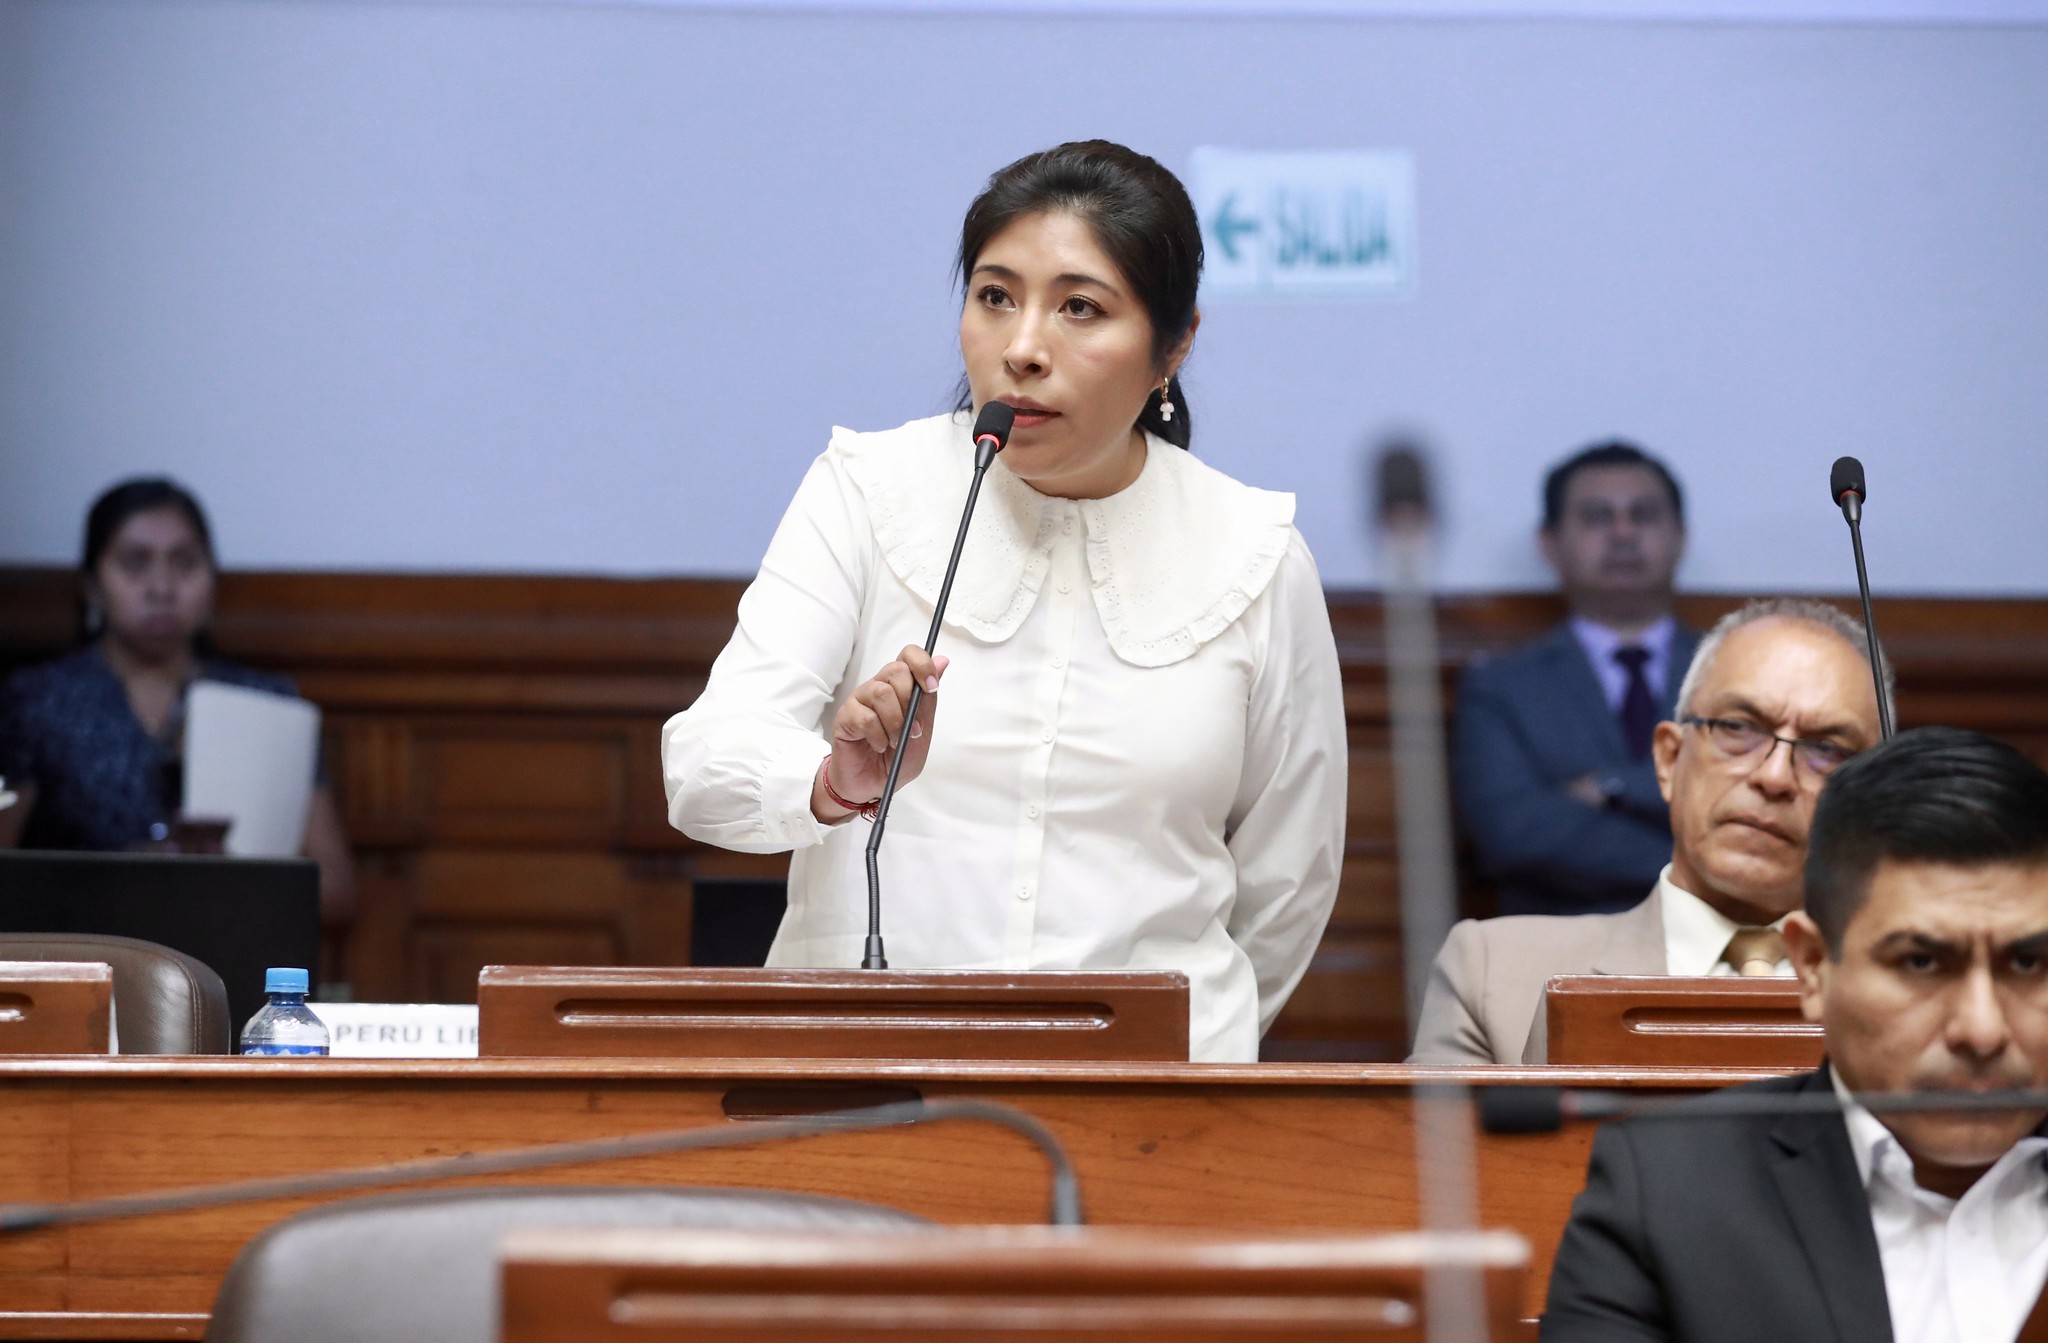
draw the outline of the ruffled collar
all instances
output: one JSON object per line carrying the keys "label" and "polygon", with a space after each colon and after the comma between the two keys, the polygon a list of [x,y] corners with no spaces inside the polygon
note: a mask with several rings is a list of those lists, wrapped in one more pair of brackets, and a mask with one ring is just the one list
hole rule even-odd
{"label": "ruffled collar", "polygon": [[[945,622],[984,642],[1003,642],[1016,632],[1034,605],[1050,565],[1050,550],[1067,518],[1079,517],[1084,534],[1091,595],[1111,647],[1120,659],[1141,667],[1165,666],[1186,658],[1228,628],[1269,584],[1290,542],[1295,496],[1245,486],[1149,434],[1146,461],[1135,483],[1108,499],[1072,501],[1042,495],[1010,473],[999,456],[984,479]],[[922,600],[935,604],[973,467],[970,434],[964,416],[947,414],[873,434],[834,428],[831,444],[867,503],[880,553],[892,572]]]}

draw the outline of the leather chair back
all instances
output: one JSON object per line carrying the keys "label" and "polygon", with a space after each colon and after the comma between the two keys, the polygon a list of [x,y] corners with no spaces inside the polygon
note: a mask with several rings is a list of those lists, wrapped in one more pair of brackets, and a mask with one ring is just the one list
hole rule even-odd
{"label": "leather chair back", "polygon": [[534,1186],[425,1192],[354,1199],[333,1203],[276,1223],[245,1246],[220,1284],[206,1336],[209,1343],[495,1343],[499,1335],[499,1242],[514,1227],[574,1226],[732,1228],[877,1233],[929,1226],[927,1220],[896,1210],[838,1199],[745,1189]]}
{"label": "leather chair back", "polygon": [[111,935],[0,933],[0,960],[104,962],[112,966],[115,1027],[120,1052],[127,1054],[224,1054],[232,1052],[233,1032],[224,985],[214,970],[189,955],[155,943]]}

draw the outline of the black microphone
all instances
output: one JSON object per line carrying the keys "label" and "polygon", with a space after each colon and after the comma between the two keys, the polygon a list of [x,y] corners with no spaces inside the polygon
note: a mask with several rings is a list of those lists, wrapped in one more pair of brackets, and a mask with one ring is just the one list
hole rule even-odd
{"label": "black microphone", "polygon": [[1427,469],[1420,449],[1400,440],[1394,440],[1383,446],[1376,464],[1376,504],[1379,525],[1384,528],[1427,527],[1432,519]]}
{"label": "black microphone", "polygon": [[1052,1187],[1048,1220],[1053,1225],[1076,1226],[1084,1224],[1077,1178],[1060,1141],[1037,1118],[1012,1107],[983,1101],[927,1100],[904,1102],[795,1119],[693,1128],[598,1140],[558,1143],[494,1153],[418,1160],[305,1175],[262,1178],[194,1188],[57,1203],[0,1205],[0,1236],[51,1227],[306,1196],[402,1186],[692,1150],[747,1146],[815,1136],[955,1120],[980,1120],[1019,1131],[1037,1146],[1051,1167]]}
{"label": "black microphone", "polygon": [[1830,488],[1831,496],[1841,509],[1850,531],[1871,667],[1875,685],[1882,740],[1889,740],[1895,731],[1892,709],[1886,689],[1875,628],[1860,527],[1862,506],[1867,494],[1863,466],[1857,458],[1845,456],[1836,460],[1831,471]]}
{"label": "black microphone", "polygon": [[[974,469],[958,531],[938,597],[924,650],[929,654],[933,651],[967,536],[974,507],[985,472],[1006,444],[1014,426],[1015,410],[1005,402],[989,401],[981,409],[972,428],[975,453]],[[865,855],[869,902],[869,925],[862,964],[862,969],[887,969],[881,928],[881,901],[878,856],[913,723],[925,693],[923,683],[914,683],[904,720],[882,792],[877,802]]]}
{"label": "black microphone", "polygon": [[[1832,1091],[1796,1094],[1729,1090],[1696,1097],[1642,1096],[1619,1091],[1531,1086],[1494,1086],[1476,1088],[1481,1126],[1491,1134],[1555,1133],[1567,1120],[1647,1119],[1680,1121],[1841,1113],[1844,1104]],[[2048,1111],[2048,1088],[1974,1091],[1852,1092],[1852,1101],[1874,1114],[1922,1112],[1953,1113]]]}

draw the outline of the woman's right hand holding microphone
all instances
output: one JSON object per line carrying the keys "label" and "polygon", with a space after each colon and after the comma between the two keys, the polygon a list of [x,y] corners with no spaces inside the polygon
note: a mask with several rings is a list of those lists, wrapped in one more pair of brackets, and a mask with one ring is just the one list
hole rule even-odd
{"label": "woman's right hand holding microphone", "polygon": [[831,750],[813,781],[811,805],[814,816],[828,825],[843,821],[880,799],[896,745],[904,729],[913,687],[922,683],[925,692],[914,721],[908,723],[910,738],[899,778],[899,787],[917,778],[929,754],[938,687],[949,660],[943,655],[930,655],[921,647],[911,644],[848,697],[834,717]]}

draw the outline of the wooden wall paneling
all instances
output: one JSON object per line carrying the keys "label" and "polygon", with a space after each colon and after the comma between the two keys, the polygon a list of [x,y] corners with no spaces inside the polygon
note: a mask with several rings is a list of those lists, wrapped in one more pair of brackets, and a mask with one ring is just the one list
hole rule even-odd
{"label": "wooden wall paneling", "polygon": [[[668,821],[660,751],[661,730],[667,716],[627,720],[625,729],[623,767],[623,804],[621,844],[635,852],[678,852],[692,846]],[[677,711],[688,705],[689,699],[676,704]]]}
{"label": "wooden wall paneling", "polygon": [[474,1002],[478,975],[487,964],[617,965],[621,959],[619,940],[609,928],[595,925],[560,923],[550,926],[497,923],[464,927],[428,924],[413,933],[407,1000],[427,1002]]}
{"label": "wooden wall paneling", "polygon": [[410,978],[414,921],[412,911],[413,872],[418,854],[410,850],[359,848],[354,853],[358,918],[348,937],[348,963],[352,993],[359,1001],[400,1002],[413,999]]}
{"label": "wooden wall paneling", "polygon": [[425,740],[428,827],[436,841],[517,848],[607,849],[616,845],[623,825],[625,733],[606,724],[577,724],[566,730],[549,726],[539,729],[517,720],[494,717],[435,732]]}
{"label": "wooden wall paneling", "polygon": [[[217,633],[228,656],[289,673],[327,716],[327,761],[357,853],[362,912],[346,960],[362,999],[455,994],[470,965],[532,958],[546,946],[640,964],[677,964],[689,947],[689,887],[698,876],[784,876],[787,855],[737,855],[695,844],[668,827],[658,761],[660,724],[692,701],[731,630],[742,583],[728,580],[240,573],[222,575]],[[1400,1003],[1398,887],[1380,607],[1374,593],[1332,592],[1329,605],[1344,672],[1352,773],[1345,870],[1336,910],[1322,948],[1268,1041],[1277,1056],[1387,1059],[1405,1051]],[[1945,722],[1995,733],[2048,762],[2048,600],[1879,599],[1877,624],[1900,674],[1902,724]],[[1446,704],[1467,661],[1538,635],[1562,615],[1557,599],[1543,594],[1456,594],[1437,602]],[[73,579],[68,570],[0,567],[0,671],[60,652],[73,636]],[[1681,599],[1681,617],[1701,628],[1744,598],[1707,593]],[[1465,912],[1484,913],[1488,895],[1466,875]]]}
{"label": "wooden wall paneling", "polygon": [[[646,897],[623,855],[593,849],[483,849],[447,847],[425,851],[415,863],[412,911],[419,972],[413,977],[429,1001],[473,1001],[476,972],[486,963],[615,965],[627,960],[627,924]],[[687,943],[665,950],[670,964],[687,961]]]}
{"label": "wooden wall paneling", "polygon": [[324,734],[325,766],[343,813],[344,824],[352,842],[361,847],[394,847],[419,845],[427,831],[418,761],[414,748],[415,729],[412,724],[357,713],[328,714]]}
{"label": "wooden wall paneling", "polygon": [[619,858],[624,900],[618,919],[623,964],[639,966],[678,966],[689,965],[693,918],[693,865],[686,856],[673,853],[644,854],[626,853]]}
{"label": "wooden wall paneling", "polygon": [[1348,757],[1347,830],[1347,855],[1392,853],[1396,824],[1397,793],[1391,748],[1383,725],[1354,723],[1350,726],[1351,746]]}

